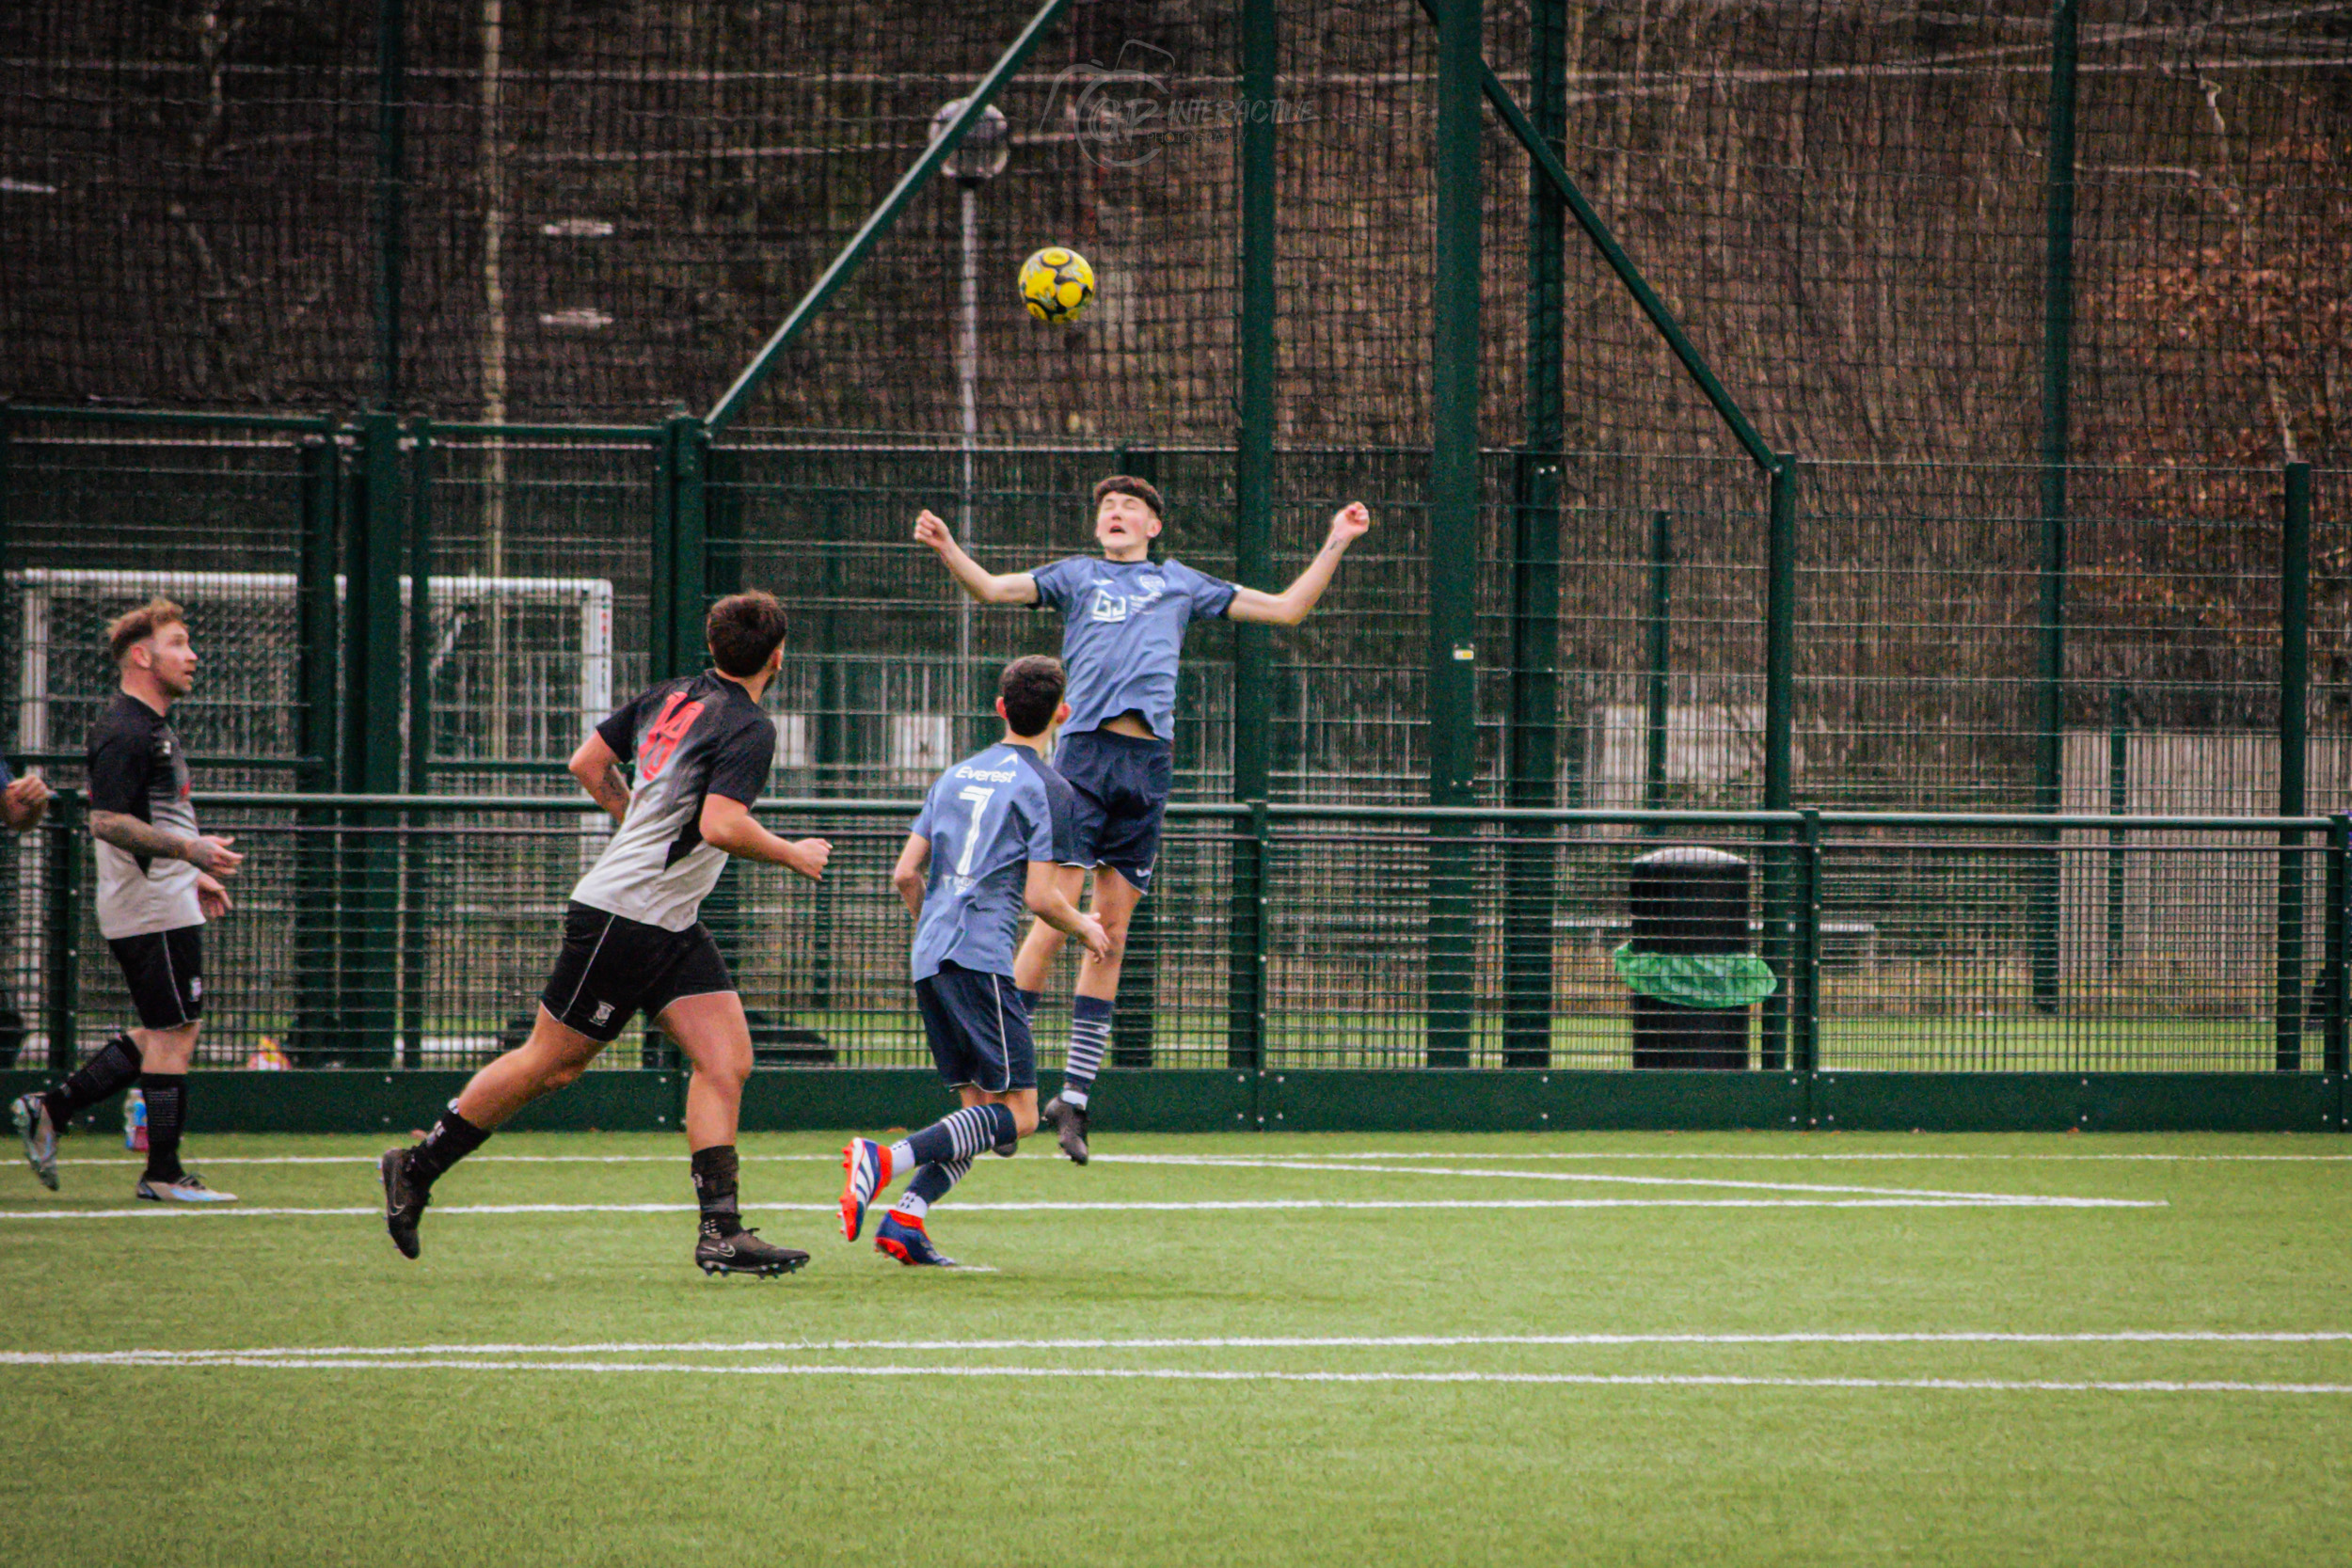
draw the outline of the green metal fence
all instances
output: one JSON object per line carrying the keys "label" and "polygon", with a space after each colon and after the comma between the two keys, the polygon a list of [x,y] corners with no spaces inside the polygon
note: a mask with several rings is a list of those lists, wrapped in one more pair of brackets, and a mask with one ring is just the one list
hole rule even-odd
{"label": "green metal fence", "polygon": [[[2120,780],[2126,812],[2242,815],[2352,805],[2352,684],[2341,652],[2352,574],[2344,470],[2075,467],[2063,583],[2039,557],[2035,467],[1795,463],[1781,484],[1740,460],[1487,451],[1480,459],[1459,693],[1431,686],[1439,539],[1426,451],[1280,449],[1267,455],[1259,580],[1278,586],[1313,550],[1335,506],[1364,498],[1379,518],[1305,626],[1264,634],[1204,626],[1187,646],[1175,739],[1183,796],[1354,804],[1423,804],[1441,741],[1467,748],[1466,802],[1599,809],[2106,810]],[[208,785],[432,791],[565,788],[559,767],[595,713],[653,677],[697,663],[703,607],[740,585],[774,588],[794,610],[790,660],[776,691],[780,795],[857,798],[906,791],[985,730],[993,673],[1009,655],[1056,645],[1051,617],[968,604],[910,532],[923,507],[951,517],[991,567],[1010,570],[1089,547],[1084,496],[1115,467],[1151,472],[1171,499],[1165,549],[1218,575],[1244,575],[1236,450],[827,439],[750,431],[713,442],[698,424],[551,428],[20,409],[0,411],[0,542],[7,546],[0,747],[72,783],[86,721],[109,684],[96,633],[106,616],[157,590],[187,602],[207,667],[179,721]]]}
{"label": "green metal fence", "polygon": [[[1750,942],[1775,974],[1773,994],[1746,1013],[1747,1063],[1761,1071],[2344,1073],[2348,819],[1828,814],[1450,811],[1303,805],[1175,808],[1157,887],[1136,926],[1115,1022],[1115,1067],[1166,1069],[1629,1068],[1636,1039],[1631,996],[1612,959],[1629,939],[1630,863],[1663,844],[1705,844],[1746,860],[1754,905]],[[605,844],[610,821],[581,800],[529,797],[338,797],[245,793],[199,798],[206,825],[236,835],[247,857],[233,914],[208,928],[205,1066],[238,1067],[271,1046],[300,1067],[467,1069],[527,1032],[570,885]],[[905,973],[909,921],[886,884],[913,801],[765,802],[777,831],[830,837],[836,852],[821,885],[748,863],[732,868],[704,912],[736,973],[766,1066],[905,1069],[927,1061]],[[66,791],[45,827],[15,847],[8,988],[28,1022],[27,1065],[65,1065],[127,1019],[119,979],[93,926],[83,803]],[[651,1030],[607,1052],[606,1068],[675,1067],[669,1043]],[[1065,1034],[1067,974],[1049,987],[1038,1027],[1049,1066]],[[1450,897],[1459,899],[1465,964],[1437,962]],[[2058,944],[2055,978],[2037,974],[2050,927]]]}

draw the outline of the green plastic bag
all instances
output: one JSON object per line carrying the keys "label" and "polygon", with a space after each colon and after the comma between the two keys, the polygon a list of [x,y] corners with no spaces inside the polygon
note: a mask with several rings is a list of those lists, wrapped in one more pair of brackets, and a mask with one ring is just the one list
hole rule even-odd
{"label": "green plastic bag", "polygon": [[1778,980],[1767,963],[1754,954],[1673,955],[1639,952],[1629,942],[1613,952],[1615,973],[1638,994],[1687,1006],[1705,1008],[1743,1008],[1774,992]]}

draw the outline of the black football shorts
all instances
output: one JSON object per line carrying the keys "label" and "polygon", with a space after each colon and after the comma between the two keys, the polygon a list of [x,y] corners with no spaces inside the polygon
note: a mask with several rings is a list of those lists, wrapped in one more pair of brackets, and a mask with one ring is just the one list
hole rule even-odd
{"label": "black football shorts", "polygon": [[562,947],[541,996],[542,1005],[559,1021],[595,1040],[612,1042],[638,1012],[654,1021],[674,1002],[686,996],[733,991],[737,989],[709,932],[699,923],[675,932],[574,903],[567,909]]}

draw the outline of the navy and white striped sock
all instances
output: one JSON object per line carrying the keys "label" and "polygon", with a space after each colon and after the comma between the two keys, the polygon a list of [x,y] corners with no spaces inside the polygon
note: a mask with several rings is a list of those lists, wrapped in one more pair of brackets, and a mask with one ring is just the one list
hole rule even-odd
{"label": "navy and white striped sock", "polygon": [[914,1134],[893,1149],[894,1168],[907,1168],[898,1163],[903,1159],[917,1166],[929,1166],[961,1159],[967,1162],[999,1143],[1011,1142],[1018,1138],[1017,1124],[1010,1110],[1002,1104],[989,1103],[963,1107]]}
{"label": "navy and white striped sock", "polygon": [[893,1207],[893,1212],[913,1219],[921,1220],[930,1205],[942,1199],[971,1170],[971,1158],[960,1158],[946,1162],[926,1164],[917,1171],[908,1189]]}
{"label": "navy and white striped sock", "polygon": [[1067,1104],[1086,1108],[1092,1085],[1098,1075],[1109,1045],[1113,1003],[1108,999],[1079,995],[1075,996],[1063,1085],[1058,1097]]}

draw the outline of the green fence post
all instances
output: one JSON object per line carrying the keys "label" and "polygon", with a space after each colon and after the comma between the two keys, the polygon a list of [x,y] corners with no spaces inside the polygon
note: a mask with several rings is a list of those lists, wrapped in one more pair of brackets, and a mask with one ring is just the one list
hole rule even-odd
{"label": "green fence post", "polygon": [[47,816],[46,915],[47,940],[44,1020],[49,1069],[57,1074],[71,1071],[78,1063],[76,1032],[79,1008],[80,944],[82,920],[79,880],[82,861],[81,841],[87,830],[84,799],[78,790],[57,789]]}
{"label": "green fence post", "polygon": [[[2061,808],[2068,560],[2067,470],[2071,449],[2070,415],[2076,153],[2077,0],[2055,0],[2048,102],[2044,335],[2041,483],[2040,609],[2033,810],[2055,816]],[[2032,998],[2038,1010],[2053,1013],[2058,1005],[2058,867],[2056,831],[2042,834],[2052,849],[2035,861],[2027,890]]]}
{"label": "green fence post", "polygon": [[2347,1065],[2347,1039],[2352,1037],[2352,1001],[2346,1000],[2352,979],[2352,909],[2346,906],[2352,898],[2352,816],[2339,813],[2332,816],[2328,832],[2327,908],[2325,913],[2325,948],[2323,1069],[2342,1081],[2352,1068]]}
{"label": "green fence post", "polygon": [[672,610],[669,667],[675,676],[699,672],[707,663],[703,629],[708,600],[707,483],[711,436],[697,420],[682,413],[670,421],[675,446],[672,468],[675,497],[672,516],[673,566],[669,577],[675,599]]}
{"label": "green fence post", "polygon": [[[702,627],[708,584],[706,483],[710,434],[694,417],[680,411],[654,432],[655,484],[649,562],[650,680],[656,683],[694,673],[706,664]],[[649,1069],[676,1068],[677,1053],[650,1019],[643,1024],[641,1065]]]}
{"label": "green fence post", "polygon": [[1798,895],[1801,926],[1798,944],[1797,985],[1791,999],[1794,1014],[1790,1069],[1807,1075],[1819,1070],[1819,1037],[1822,858],[1820,812],[1806,808],[1800,832]]}
{"label": "green fence post", "polygon": [[675,677],[671,656],[676,640],[675,627],[677,595],[675,581],[678,421],[675,418],[655,430],[653,447],[654,475],[648,564],[649,683],[657,683]]}
{"label": "green fence post", "polygon": [[[1560,681],[1558,668],[1559,566],[1562,484],[1565,205],[1560,193],[1531,160],[1528,169],[1525,443],[1515,462],[1511,590],[1510,722],[1505,773],[1508,803],[1541,809],[1557,805]],[[1502,1066],[1545,1069],[1551,1060],[1558,833],[1549,823],[1513,823],[1505,832]],[[1557,150],[1565,136],[1566,0],[1534,0],[1530,8],[1531,119],[1539,136]]]}
{"label": "green fence post", "polygon": [[[1430,581],[1428,712],[1431,804],[1446,807],[1471,804],[1476,767],[1476,597],[1479,570],[1480,487],[1479,404],[1480,304],[1477,290],[1442,291],[1436,304],[1433,346],[1434,424],[1427,548]],[[1480,125],[1482,0],[1438,0],[1436,155],[1436,252],[1448,271],[1475,277],[1480,268],[1482,208]],[[1456,828],[1431,824],[1426,1051],[1430,1067],[1469,1066],[1472,992],[1470,843]]]}
{"label": "green fence post", "polygon": [[[2285,817],[2300,817],[2306,810],[2309,679],[2309,603],[2312,469],[2308,463],[2295,462],[2285,466],[2280,573],[2280,743],[2279,814]],[[2298,828],[2281,831],[2277,893],[2276,1014],[2277,1069],[2299,1071],[2306,1008],[2304,994],[2304,834]]]}
{"label": "green fence post", "polygon": [[[1797,458],[1781,452],[1770,475],[1766,626],[1766,711],[1764,743],[1764,808],[1770,812],[1787,812],[1792,808],[1794,672],[1798,598]],[[1764,1006],[1759,1065],[1763,1070],[1781,1070],[1786,1065],[1792,1015],[1793,944],[1791,941],[1790,872],[1786,828],[1769,827],[1764,857],[1764,956],[1781,981]]]}
{"label": "green fence post", "polygon": [[[1239,401],[1235,477],[1236,578],[1249,587],[1274,589],[1271,520],[1276,435],[1278,193],[1277,130],[1272,107],[1278,89],[1279,17],[1277,0],[1242,0],[1239,46],[1246,116],[1240,143],[1241,226],[1238,338]],[[1234,629],[1232,800],[1251,805],[1246,839],[1235,840],[1228,914],[1228,1066],[1255,1073],[1263,1065],[1265,970],[1265,803],[1271,793],[1274,649],[1269,627],[1239,624]]]}
{"label": "green fence post", "polygon": [[1228,1067],[1258,1072],[1264,1066],[1268,942],[1266,899],[1270,857],[1268,811],[1264,800],[1253,800],[1232,848],[1234,895],[1229,923]]}
{"label": "green fence post", "polygon": [[[301,789],[313,794],[333,793],[340,784],[339,663],[341,605],[336,585],[344,475],[342,450],[333,436],[306,437],[300,449],[300,547],[297,593],[297,689],[301,692],[300,750],[307,761],[298,776]],[[344,1050],[340,940],[341,908],[334,813],[307,808],[296,814],[293,900],[295,1008],[288,1043],[299,1066],[333,1059]]]}
{"label": "green fence post", "polygon": [[[358,490],[347,537],[342,647],[347,697],[343,709],[343,788],[358,794],[393,795],[401,789],[402,653],[405,640],[400,600],[406,514],[403,494],[401,433],[396,416],[378,410],[360,420]],[[352,1065],[389,1065],[394,1057],[398,964],[397,858],[393,844],[399,814],[363,808],[346,813],[345,897],[341,910],[344,951],[345,1004]]]}
{"label": "green fence post", "polygon": [[[2129,739],[2126,689],[2120,682],[2109,689],[2108,783],[2107,808],[2110,816],[2128,816]],[[2111,828],[2107,834],[2108,845],[2106,907],[2106,969],[2111,977],[2121,966],[2123,942],[2124,911],[2125,832]]]}
{"label": "green fence post", "polygon": [[[1650,595],[1647,632],[1648,669],[1645,760],[1643,809],[1656,812],[1663,807],[1667,763],[1671,643],[1671,600],[1673,563],[1670,514],[1662,509],[1653,513],[1649,536]],[[1645,826],[1645,835],[1663,832],[1659,824]]]}
{"label": "green fence post", "polygon": [[431,580],[434,560],[432,497],[437,452],[431,420],[421,418],[411,423],[407,445],[409,464],[405,547],[407,586],[407,729],[405,777],[406,793],[421,796],[429,791],[434,715],[430,670],[435,644]]}
{"label": "green fence post", "polygon": [[[1562,474],[1556,397],[1547,429],[1537,392],[1538,405],[1531,416],[1531,440],[1516,460],[1512,595],[1511,716],[1506,764],[1506,799],[1512,806],[1541,809],[1556,806],[1559,741],[1558,601],[1560,498]],[[1549,822],[1513,822],[1507,827],[1504,852],[1502,1065],[1507,1068],[1548,1068],[1551,1059],[1558,830]],[[1531,375],[1539,356],[1531,349]],[[1555,293],[1553,339],[1558,336]]]}
{"label": "green fence post", "polygon": [[405,0],[377,0],[378,70],[376,202],[378,258],[375,295],[378,372],[377,404],[383,410],[397,410],[402,393],[401,339],[405,260],[405,128],[407,49]]}
{"label": "green fence post", "polygon": [[[682,562],[679,576],[691,594],[677,617],[692,653],[678,670],[680,673],[699,671],[710,662],[704,630],[708,605],[745,587],[743,570],[744,521],[740,451],[713,444],[697,425],[693,438],[700,444],[704,528],[703,560]],[[750,921],[744,892],[748,880],[739,877],[722,877],[703,905],[703,919],[732,973],[744,973]],[[755,1041],[759,1041],[764,1025],[781,1020],[755,1018]]]}
{"label": "green fence post", "polygon": [[[413,797],[429,793],[433,723],[431,668],[433,648],[431,578],[433,557],[431,514],[435,449],[430,420],[419,419],[410,426],[405,548],[407,587],[406,729],[405,788]],[[404,817],[400,847],[401,907],[403,920],[401,1050],[404,1068],[421,1068],[429,931],[425,920],[431,869],[416,840],[426,819]]]}
{"label": "green fence post", "polygon": [[[1277,322],[1276,261],[1278,252],[1276,97],[1279,39],[1277,0],[1243,0],[1240,41],[1244,102],[1248,107],[1241,137],[1241,239],[1239,310],[1239,420],[1236,435],[1235,566],[1237,579],[1248,587],[1275,591],[1271,520],[1276,428]],[[1269,800],[1272,765],[1272,641],[1269,627],[1237,624],[1234,633],[1232,798],[1237,801]]]}
{"label": "green fence post", "polygon": [[1117,1020],[1109,1059],[1111,1065],[1123,1069],[1148,1069],[1152,1066],[1155,1053],[1156,997],[1161,956],[1158,916],[1161,897],[1147,897],[1139,900],[1132,913],[1114,1007]]}

